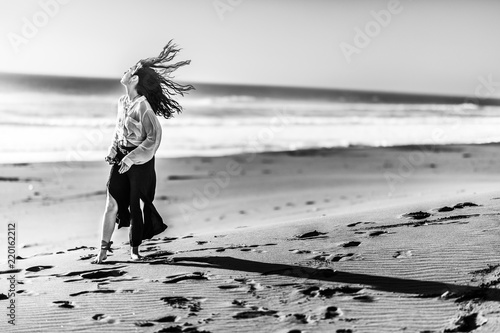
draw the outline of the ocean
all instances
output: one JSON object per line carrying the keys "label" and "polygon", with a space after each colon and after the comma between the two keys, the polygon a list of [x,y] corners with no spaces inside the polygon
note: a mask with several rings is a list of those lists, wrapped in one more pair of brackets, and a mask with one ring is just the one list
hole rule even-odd
{"label": "ocean", "polygon": [[[420,144],[487,143],[500,141],[500,103],[496,100],[483,100],[473,103],[466,97],[424,95],[320,89],[199,83],[192,83],[197,88],[184,97],[179,96],[177,100],[185,111],[171,119],[161,119],[163,130],[162,143],[157,153],[157,157],[214,156],[248,152],[276,151],[318,148],[365,146],[391,146]],[[113,134],[118,98],[125,93],[118,80],[7,74],[0,74],[0,163],[22,163],[52,161],[82,161],[103,160]]]}

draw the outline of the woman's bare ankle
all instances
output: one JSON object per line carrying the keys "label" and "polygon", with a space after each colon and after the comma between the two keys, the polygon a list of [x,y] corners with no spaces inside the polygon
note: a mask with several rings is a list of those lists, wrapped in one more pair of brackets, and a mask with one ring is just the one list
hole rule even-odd
{"label": "woman's bare ankle", "polygon": [[139,246],[135,247],[131,247],[130,250],[130,255],[133,260],[141,259],[142,257],[139,253]]}

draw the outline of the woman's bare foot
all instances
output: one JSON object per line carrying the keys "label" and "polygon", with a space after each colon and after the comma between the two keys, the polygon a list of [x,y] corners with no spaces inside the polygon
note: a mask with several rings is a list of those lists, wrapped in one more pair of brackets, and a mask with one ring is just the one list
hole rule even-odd
{"label": "woman's bare foot", "polygon": [[99,264],[103,262],[107,257],[107,253],[108,249],[111,253],[112,252],[111,247],[112,241],[107,242],[103,240],[101,242],[101,247],[99,252],[97,256],[91,263],[94,264]]}
{"label": "woman's bare foot", "polygon": [[144,258],[139,254],[139,248],[138,246],[136,247],[131,247],[131,250],[130,255],[132,260],[140,260]]}
{"label": "woman's bare foot", "polygon": [[99,264],[103,262],[107,257],[107,250],[103,249],[104,250],[100,250],[97,256],[91,263],[94,264]]}

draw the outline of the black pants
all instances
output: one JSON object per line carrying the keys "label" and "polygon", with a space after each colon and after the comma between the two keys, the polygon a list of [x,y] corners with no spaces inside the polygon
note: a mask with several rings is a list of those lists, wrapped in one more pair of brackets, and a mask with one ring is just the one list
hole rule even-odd
{"label": "black pants", "polygon": [[[116,219],[118,225],[118,229],[122,227],[130,227],[129,236],[130,242],[130,246],[135,247],[140,245],[143,240],[152,238],[156,235],[164,231],[167,227],[153,204],[156,184],[155,161],[155,156],[151,160],[141,165],[132,165],[128,171],[122,174],[118,172],[120,168],[119,164],[114,164],[111,169],[107,187],[110,194],[116,201],[118,205],[118,213]],[[126,152],[135,148],[122,147],[118,151],[116,158],[117,162],[122,160]],[[141,199],[144,205],[142,213],[140,203]]]}

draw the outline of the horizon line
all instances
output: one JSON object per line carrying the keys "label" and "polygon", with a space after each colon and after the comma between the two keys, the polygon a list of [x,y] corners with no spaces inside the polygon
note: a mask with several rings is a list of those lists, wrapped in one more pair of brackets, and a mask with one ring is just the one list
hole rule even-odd
{"label": "horizon line", "polygon": [[[405,95],[415,97],[430,97],[453,98],[467,99],[474,98],[480,101],[496,101],[500,102],[500,98],[495,98],[491,97],[485,98],[469,95],[459,95],[445,94],[426,92],[391,91],[387,90],[373,90],[349,88],[336,88],[320,86],[299,86],[289,85],[267,84],[233,82],[188,81],[180,80],[180,82],[194,84],[216,85],[225,86],[258,87],[284,88],[287,89],[302,89],[326,91],[347,92],[351,92],[369,94],[382,94]],[[111,81],[120,79],[113,77],[83,76],[54,74],[32,73],[25,73],[0,71],[0,76],[6,75],[17,76],[29,76],[55,78],[79,79],[84,80],[104,80]]]}

